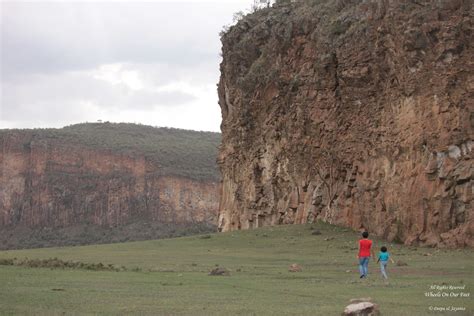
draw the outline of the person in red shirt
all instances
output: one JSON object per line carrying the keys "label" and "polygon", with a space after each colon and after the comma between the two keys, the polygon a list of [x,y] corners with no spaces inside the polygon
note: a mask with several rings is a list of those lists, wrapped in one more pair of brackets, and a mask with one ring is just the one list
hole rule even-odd
{"label": "person in red shirt", "polygon": [[367,277],[368,273],[368,265],[371,254],[371,252],[373,256],[373,252],[371,248],[373,243],[372,240],[368,239],[368,235],[369,235],[367,231],[366,231],[361,234],[363,238],[359,240],[358,254],[359,264],[360,278],[364,278]]}

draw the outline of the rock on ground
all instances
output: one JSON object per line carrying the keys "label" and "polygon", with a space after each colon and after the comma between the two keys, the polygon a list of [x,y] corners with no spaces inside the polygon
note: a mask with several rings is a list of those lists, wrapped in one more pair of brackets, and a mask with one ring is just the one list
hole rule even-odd
{"label": "rock on ground", "polygon": [[209,272],[209,275],[212,276],[230,276],[230,271],[225,268],[217,267]]}
{"label": "rock on ground", "polygon": [[359,299],[351,299],[351,304],[350,304],[345,308],[343,313],[341,314],[344,316],[375,316],[380,315],[380,312],[378,308],[378,305],[372,302],[370,298],[361,298]]}
{"label": "rock on ground", "polygon": [[292,263],[289,267],[289,272],[302,272],[302,267],[299,265],[295,263],[293,265]]}

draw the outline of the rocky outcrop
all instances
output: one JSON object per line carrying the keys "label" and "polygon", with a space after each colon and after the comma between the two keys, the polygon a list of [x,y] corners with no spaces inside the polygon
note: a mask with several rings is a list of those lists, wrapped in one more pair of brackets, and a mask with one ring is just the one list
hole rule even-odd
{"label": "rocky outcrop", "polygon": [[161,161],[156,161],[139,152],[120,153],[109,149],[96,148],[77,143],[65,143],[61,138],[55,139],[34,136],[34,132],[10,131],[2,134],[0,138],[0,222],[0,228],[23,226],[34,228],[54,227],[61,228],[76,225],[87,224],[108,227],[115,227],[138,221],[167,223],[180,225],[184,224],[205,223],[211,226],[216,224],[218,205],[218,182],[214,179],[203,179],[197,180],[161,173]]}
{"label": "rocky outcrop", "polygon": [[223,179],[218,228],[224,231],[269,225],[307,223],[318,219],[358,229],[366,229],[389,240],[432,246],[474,246],[473,182],[474,178],[473,154],[474,146],[474,84],[472,2],[459,0],[431,1],[339,1],[279,1],[271,8],[263,9],[245,17],[223,35],[223,59],[218,90],[223,120],[222,124],[223,140],[219,158]]}

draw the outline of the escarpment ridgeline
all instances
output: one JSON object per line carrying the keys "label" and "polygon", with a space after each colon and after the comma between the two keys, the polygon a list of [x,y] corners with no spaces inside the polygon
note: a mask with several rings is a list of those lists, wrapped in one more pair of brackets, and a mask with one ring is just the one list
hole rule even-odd
{"label": "escarpment ridgeline", "polygon": [[[129,124],[100,123],[75,125],[61,129],[11,130],[0,130],[0,238],[4,239],[3,248],[64,244],[69,244],[66,239],[73,239],[80,243],[101,242],[153,238],[168,234],[176,235],[178,229],[183,233],[190,232],[198,226],[214,231],[217,223],[219,174],[216,162],[220,134],[151,127]],[[87,226],[103,227],[109,236],[104,239],[100,229],[93,232],[97,237],[82,231]],[[111,231],[110,227],[124,227],[128,225],[130,229],[122,230],[118,234]],[[54,235],[55,241],[41,233],[47,228],[47,235]],[[22,243],[26,229],[30,237]],[[165,228],[166,232],[153,231]],[[61,229],[61,236],[54,234]],[[157,227],[154,223],[164,224]]]}
{"label": "escarpment ridgeline", "polygon": [[223,139],[219,160],[223,180],[218,223],[220,230],[224,231],[282,224],[305,223],[319,219],[357,229],[366,229],[389,240],[422,245],[455,247],[474,246],[473,180],[474,120],[474,71],[472,1],[452,0],[430,1],[329,0],[325,1],[279,1],[272,7],[259,10],[244,17],[222,36],[223,56],[218,92],[223,121],[221,126]]}

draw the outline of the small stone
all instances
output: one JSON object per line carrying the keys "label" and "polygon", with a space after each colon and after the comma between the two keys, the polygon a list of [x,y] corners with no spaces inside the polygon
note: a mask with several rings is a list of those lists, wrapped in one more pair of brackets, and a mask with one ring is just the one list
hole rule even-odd
{"label": "small stone", "polygon": [[226,269],[224,268],[218,267],[210,271],[208,275],[213,276],[230,276],[230,272]]}
{"label": "small stone", "polygon": [[314,230],[312,233],[312,235],[321,235],[321,232],[318,230]]}
{"label": "small stone", "polygon": [[289,268],[289,272],[302,272],[302,267],[299,265],[295,263],[293,264],[291,264]]}
{"label": "small stone", "polygon": [[396,266],[407,266],[409,265],[405,262],[401,260],[399,260],[396,262]]}

